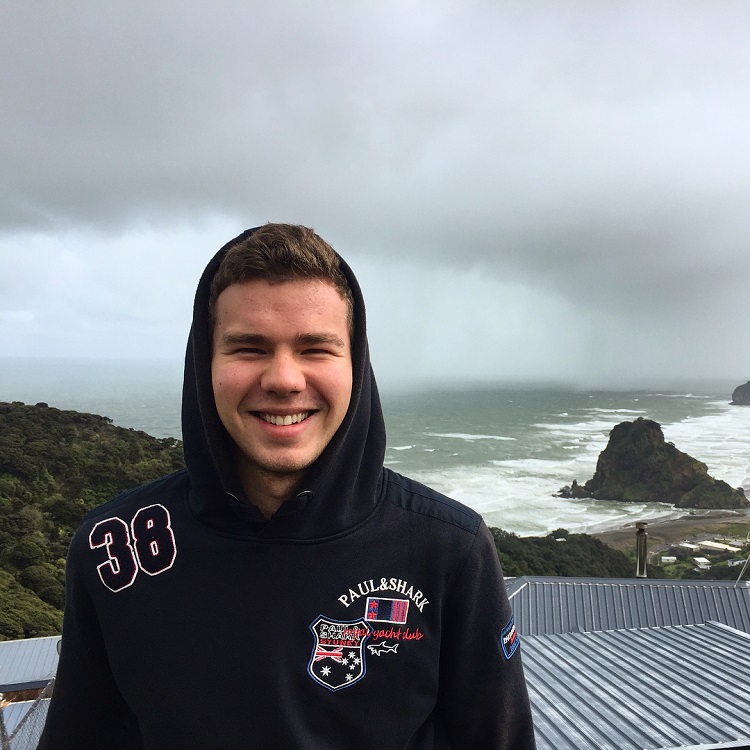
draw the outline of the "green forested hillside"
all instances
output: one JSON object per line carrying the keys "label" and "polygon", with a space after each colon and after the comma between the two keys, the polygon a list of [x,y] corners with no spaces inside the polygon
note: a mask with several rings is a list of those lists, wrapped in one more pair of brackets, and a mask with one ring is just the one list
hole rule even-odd
{"label": "green forested hillside", "polygon": [[156,439],[142,432],[115,426],[106,417],[52,408],[44,404],[0,403],[0,639],[31,637],[59,633],[64,596],[64,559],[72,534],[87,511],[123,490],[176,470],[183,465],[181,444],[175,439]]}
{"label": "green forested hillside", "polygon": [[[521,537],[497,528],[491,528],[503,570],[505,576],[541,575],[615,577],[633,577],[635,567],[625,554],[608,546],[599,540],[587,534],[570,534],[564,529],[560,529],[545,537]],[[652,572],[657,570],[651,566]]]}

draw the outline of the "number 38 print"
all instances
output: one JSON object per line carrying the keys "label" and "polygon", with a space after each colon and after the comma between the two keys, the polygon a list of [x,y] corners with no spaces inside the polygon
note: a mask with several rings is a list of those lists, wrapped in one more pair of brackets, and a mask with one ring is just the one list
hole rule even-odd
{"label": "number 38 print", "polygon": [[102,583],[114,593],[133,585],[139,570],[153,577],[171,568],[176,557],[176,545],[169,512],[162,504],[154,504],[140,509],[135,515],[129,525],[119,517],[112,517],[98,522],[93,528],[89,536],[89,545],[92,550],[104,548],[108,558],[96,567]]}

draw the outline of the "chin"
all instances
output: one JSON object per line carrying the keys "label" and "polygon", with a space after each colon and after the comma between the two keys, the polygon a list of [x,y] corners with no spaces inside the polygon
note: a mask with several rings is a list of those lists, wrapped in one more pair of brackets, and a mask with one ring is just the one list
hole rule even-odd
{"label": "chin", "polygon": [[297,459],[257,461],[257,466],[263,472],[282,476],[299,474],[304,472],[314,463],[315,458],[310,459]]}

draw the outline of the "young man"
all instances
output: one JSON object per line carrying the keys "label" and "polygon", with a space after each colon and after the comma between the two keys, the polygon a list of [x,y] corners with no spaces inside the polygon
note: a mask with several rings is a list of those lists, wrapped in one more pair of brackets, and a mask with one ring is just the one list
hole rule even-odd
{"label": "young man", "polygon": [[281,750],[350,750],[354,748],[490,750],[534,748],[533,730],[516,634],[492,538],[477,513],[383,467],[385,428],[367,348],[364,301],[350,268],[311,229],[269,224],[232,240],[210,262],[198,286],[187,354],[183,395],[183,436],[187,469],[125,493],[89,514],[73,540],[68,560],[68,589],[59,670],[41,749],[236,750],[250,748]]}

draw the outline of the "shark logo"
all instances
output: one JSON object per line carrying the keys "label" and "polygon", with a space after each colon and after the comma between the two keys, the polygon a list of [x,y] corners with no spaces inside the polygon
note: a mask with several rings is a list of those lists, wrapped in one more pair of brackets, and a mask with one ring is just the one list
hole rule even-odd
{"label": "shark logo", "polygon": [[368,645],[367,649],[374,655],[379,656],[385,653],[397,653],[398,644],[397,643],[387,647],[385,639],[381,643]]}

